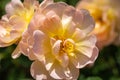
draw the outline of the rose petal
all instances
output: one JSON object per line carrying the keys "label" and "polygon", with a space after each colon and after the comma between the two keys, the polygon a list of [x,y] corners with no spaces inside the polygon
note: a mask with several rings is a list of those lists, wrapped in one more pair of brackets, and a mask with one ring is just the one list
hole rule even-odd
{"label": "rose petal", "polygon": [[77,25],[76,26],[82,30],[84,30],[85,33],[89,33],[90,32],[94,29],[95,24],[93,19],[90,15],[88,11],[86,10],[80,9],[82,10],[75,10],[73,7],[69,6],[71,7],[67,7],[64,13],[64,15],[68,16],[73,18],[73,22]]}
{"label": "rose petal", "polygon": [[42,31],[38,30],[34,31],[33,35],[35,42],[34,40],[33,51],[37,54],[42,53],[43,55],[45,51],[43,50],[44,48],[43,49],[44,46],[43,45],[46,38],[46,36]]}
{"label": "rose petal", "polygon": [[71,80],[77,80],[79,75],[81,75],[79,73],[79,69],[78,69],[73,65],[74,64],[70,62],[68,68],[69,66],[69,69],[71,73]]}
{"label": "rose petal", "polygon": [[69,58],[67,54],[68,53],[62,53],[64,54],[60,54],[57,59],[59,60],[61,65],[63,66],[61,67],[68,67],[69,62]]}
{"label": "rose petal", "polygon": [[85,55],[90,58],[91,57],[93,53],[92,53],[95,46],[96,41],[96,37],[94,36],[89,36],[87,37],[80,41],[81,42],[76,43],[75,48],[76,50],[80,52],[80,53]]}
{"label": "rose petal", "polygon": [[46,69],[46,70],[50,70],[55,60],[55,56],[50,53],[52,52],[50,52],[44,55],[45,57],[45,61],[44,62]]}
{"label": "rose petal", "polygon": [[19,44],[20,44],[20,50],[22,53],[23,54],[26,56],[29,56],[27,57],[31,60],[36,60],[36,57],[33,52],[32,48],[33,42],[33,38],[29,36],[28,32],[26,32],[28,31],[24,32],[22,39]]}
{"label": "rose petal", "polygon": [[24,0],[23,4],[25,5],[23,6],[29,9],[31,6],[37,6],[38,8],[39,2],[36,0]]}
{"label": "rose petal", "polygon": [[42,31],[38,30],[36,30],[36,32],[35,30],[33,34],[34,40],[33,48],[33,52],[36,56],[36,58],[37,56],[39,60],[44,60],[44,54],[48,53],[49,51],[50,53],[50,46],[49,39]]}
{"label": "rose petal", "polygon": [[5,9],[8,15],[11,16],[13,13],[14,15],[15,9],[19,9],[23,8],[23,5],[21,1],[19,0],[12,0],[11,2],[6,5]]}
{"label": "rose petal", "polygon": [[54,79],[50,77],[48,72],[45,68],[45,67],[41,62],[37,61],[36,61],[32,63],[30,71],[32,76],[33,77],[37,80],[42,80],[44,79],[49,80],[47,79],[52,80]]}
{"label": "rose petal", "polygon": [[63,14],[62,21],[62,25],[63,29],[64,37],[68,38],[71,37],[74,32],[76,27],[74,23],[72,21],[72,17],[64,16]]}
{"label": "rose petal", "polygon": [[19,44],[18,44],[16,48],[13,52],[12,55],[13,60],[14,59],[18,58],[21,54],[20,48],[18,47],[20,47]]}
{"label": "rose petal", "polygon": [[[82,68],[89,64],[94,63],[94,62],[98,56],[98,50],[95,46],[92,53],[92,56],[90,58],[85,55],[82,54],[78,52],[75,53],[76,55],[77,56],[73,56],[71,57],[70,55],[71,62],[77,67],[75,68]],[[73,54],[74,54],[74,53],[73,53]]]}
{"label": "rose petal", "polygon": [[46,34],[51,36],[55,36],[55,34],[60,35],[61,35],[62,29],[62,25],[60,19],[61,18],[57,15],[56,14],[55,12],[51,11],[49,11],[46,15],[46,17],[41,27]]}
{"label": "rose petal", "polygon": [[58,2],[60,3],[56,3],[50,4],[44,8],[42,12],[45,13],[47,13],[49,11],[54,11],[58,16],[62,17],[62,15],[64,11],[65,8],[66,10],[67,4],[63,2]]}
{"label": "rose petal", "polygon": [[54,2],[52,1],[54,0],[45,0],[40,4],[40,8],[44,8],[48,5]]}
{"label": "rose petal", "polygon": [[57,40],[54,44],[52,48],[53,53],[54,55],[58,55],[60,51],[61,43],[62,41],[61,40]]}
{"label": "rose petal", "polygon": [[73,32],[72,38],[75,42],[79,42],[81,40],[86,37],[86,35],[83,31],[78,28],[76,28],[74,34]]}
{"label": "rose petal", "polygon": [[67,68],[62,67],[59,63],[60,62],[55,61],[57,62],[54,62],[54,63],[49,71],[50,72],[50,76],[54,78],[55,79],[66,79],[71,78],[69,69]]}

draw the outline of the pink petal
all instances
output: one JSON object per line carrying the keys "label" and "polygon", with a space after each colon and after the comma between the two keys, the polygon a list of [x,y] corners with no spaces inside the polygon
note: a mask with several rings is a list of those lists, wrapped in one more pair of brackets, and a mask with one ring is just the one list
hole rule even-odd
{"label": "pink petal", "polygon": [[31,36],[30,38],[30,35],[26,32],[28,31],[24,32],[22,39],[19,44],[20,44],[20,50],[22,53],[22,55],[23,53],[26,57],[27,55],[30,60],[35,60],[36,58],[36,57],[33,52],[32,49],[31,45],[32,47],[33,43],[33,40]]}
{"label": "pink petal", "polygon": [[11,3],[11,4],[15,10],[14,11],[17,9],[23,9],[23,5],[21,1],[22,0],[12,0]]}
{"label": "pink petal", "polygon": [[38,29],[43,30],[41,29],[43,25],[44,28],[44,24],[43,24],[46,18],[46,16],[40,12],[38,11],[37,13],[37,10],[33,17],[30,23],[29,24],[28,29],[27,30],[30,35],[32,35],[34,31]]}
{"label": "pink petal", "polygon": [[44,8],[48,5],[54,2],[52,1],[54,0],[45,0],[40,4],[40,8]]}
{"label": "pink petal", "polygon": [[52,47],[52,50],[54,55],[58,55],[60,51],[61,42],[63,42],[61,40],[57,40]]}
{"label": "pink petal", "polygon": [[14,31],[15,30],[19,32],[23,31],[21,32],[23,32],[27,29],[28,23],[22,18],[18,16],[15,16],[9,19],[9,24],[12,25],[12,30]]}
{"label": "pink petal", "polygon": [[73,32],[72,38],[75,42],[79,42],[81,40],[86,37],[86,35],[83,31],[78,28],[76,28],[74,34]]}
{"label": "pink petal", "polygon": [[45,51],[44,50],[44,46],[46,39],[47,39],[45,34],[41,31],[40,30],[36,30],[36,32],[35,30],[33,34],[34,40],[33,51],[37,54],[42,53],[43,55]]}
{"label": "pink petal", "polygon": [[69,69],[63,67],[59,64],[60,63],[56,61],[55,63],[54,61],[54,63],[49,71],[50,72],[50,76],[54,78],[55,79],[65,79],[70,78],[70,74]]}
{"label": "pink petal", "polygon": [[5,9],[8,15],[10,16],[15,13],[15,9],[19,9],[23,8],[23,4],[22,3],[20,0],[12,0],[11,2],[6,5]]}
{"label": "pink petal", "polygon": [[55,56],[50,53],[52,52],[45,54],[45,58],[44,65],[45,63],[46,70],[50,70],[55,60]]}
{"label": "pink petal", "polygon": [[11,45],[13,45],[11,44],[18,42],[16,41],[20,39],[19,38],[13,39],[15,38],[7,37],[2,38],[4,37],[0,37],[0,45],[1,47],[5,47]]}
{"label": "pink petal", "polygon": [[68,53],[62,53],[64,54],[60,54],[58,57],[58,61],[59,60],[61,65],[63,66],[61,67],[67,67],[69,63],[69,58],[67,54]]}
{"label": "pink petal", "polygon": [[[86,33],[90,33],[94,28],[95,26],[95,22],[91,15],[90,14],[87,10],[81,9],[81,13],[84,15],[83,18],[82,24],[81,24],[83,29]],[[79,25],[79,27],[80,27],[80,26]],[[85,29],[84,30],[84,28],[85,28]]]}
{"label": "pink petal", "polygon": [[62,25],[60,19],[61,18],[57,15],[55,15],[57,14],[52,11],[49,11],[46,15],[46,17],[41,27],[46,34],[47,32],[47,35],[54,36],[55,34],[60,35],[61,35],[62,29]]}
{"label": "pink petal", "polygon": [[37,61],[36,61],[32,63],[30,71],[32,76],[33,77],[37,80],[42,80],[44,79],[49,80],[47,79],[52,80],[54,79],[50,77],[48,72],[45,68],[45,67],[41,62]]}
{"label": "pink petal", "polygon": [[72,17],[73,18],[73,22],[77,25],[75,26],[79,28],[82,30],[84,30],[85,33],[90,33],[94,28],[95,24],[93,18],[92,18],[87,10],[84,10],[80,9],[82,10],[77,10],[74,8],[70,6],[68,7],[67,7],[64,13],[64,15],[69,16],[67,17]]}
{"label": "pink petal", "polygon": [[12,5],[10,4],[12,3],[8,3],[5,8],[6,12],[10,15],[9,16],[13,14],[14,13],[14,9]]}
{"label": "pink petal", "polygon": [[61,40],[57,40],[54,44],[52,48],[53,53],[52,51],[53,55],[55,55],[56,58],[59,62],[60,60],[60,62],[63,67],[67,67],[68,63],[69,63],[69,59],[67,53],[60,53],[61,43],[62,41]]}
{"label": "pink petal", "polygon": [[77,68],[82,68],[89,64],[94,63],[94,62],[98,56],[98,50],[95,46],[92,53],[92,56],[90,58],[85,55],[82,54],[78,52],[74,53],[77,55],[73,57],[70,57],[71,61],[76,67]]}
{"label": "pink petal", "polygon": [[33,6],[37,6],[38,8],[39,2],[36,0],[24,0],[23,4],[24,6],[25,7],[29,9],[32,5],[33,8]]}
{"label": "pink petal", "polygon": [[[20,42],[20,49],[22,53],[26,56],[28,56],[29,52],[28,54],[29,44],[28,45],[29,35],[27,31],[26,30],[23,34],[22,38]],[[30,37],[30,39],[31,39],[31,38]]]}
{"label": "pink petal", "polygon": [[95,46],[96,41],[96,37],[94,36],[89,36],[85,38],[80,41],[81,42],[76,43],[75,48],[76,50],[80,52],[80,53],[85,55],[90,58],[91,57],[93,53],[92,53]]}
{"label": "pink petal", "polygon": [[51,46],[53,46],[55,44],[56,40],[55,38],[51,38],[50,41]]}
{"label": "pink petal", "polygon": [[8,46],[14,43],[18,40],[19,36],[19,35],[15,37],[12,37],[10,34],[11,29],[11,25],[9,23],[2,21],[0,21],[0,30],[1,28],[0,37],[0,42],[1,46],[5,46],[6,45],[7,46],[8,44]]}
{"label": "pink petal", "polygon": [[79,75],[79,69],[78,69],[73,65],[74,64],[70,62],[68,68],[69,66],[69,69],[71,73],[71,78],[72,76],[71,80],[77,80]]}
{"label": "pink petal", "polygon": [[15,5],[22,5],[22,4],[21,0],[11,0],[12,4]]}
{"label": "pink petal", "polygon": [[76,27],[74,23],[72,21],[72,17],[64,16],[62,16],[62,26],[64,31],[62,32],[64,32],[64,36],[67,38],[71,37],[74,32]]}
{"label": "pink petal", "polygon": [[6,22],[9,22],[8,16],[7,15],[3,15],[1,19],[2,20]]}
{"label": "pink petal", "polygon": [[33,34],[34,41],[33,48],[33,52],[36,56],[36,58],[37,56],[39,60],[44,60],[44,54],[48,53],[49,52],[50,52],[51,47],[49,42],[49,38],[41,31],[39,30],[35,30]]}
{"label": "pink petal", "polygon": [[62,15],[67,6],[67,4],[63,2],[58,2],[60,3],[56,3],[50,4],[44,8],[42,12],[46,14],[48,11],[54,11],[58,16],[62,17]]}
{"label": "pink petal", "polygon": [[18,58],[21,54],[20,48],[18,47],[20,47],[19,44],[18,44],[16,48],[13,52],[12,55],[13,60],[14,59]]}
{"label": "pink petal", "polygon": [[75,68],[75,66],[71,64],[68,64],[70,65],[66,68],[61,66],[59,62],[55,61],[57,62],[54,62],[54,63],[49,71],[50,72],[50,76],[54,78],[55,79],[60,80],[58,79],[62,79],[65,80],[63,79],[67,80],[71,80],[75,79],[76,80],[77,79],[79,74],[79,70]]}

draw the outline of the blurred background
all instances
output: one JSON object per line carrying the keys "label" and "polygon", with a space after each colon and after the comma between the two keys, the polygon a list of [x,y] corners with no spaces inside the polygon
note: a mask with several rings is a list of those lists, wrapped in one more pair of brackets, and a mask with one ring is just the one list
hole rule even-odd
{"label": "blurred background", "polygon": [[[90,67],[90,66],[84,68],[80,70],[80,75],[78,79],[79,80],[120,80],[120,46],[116,46],[111,44],[112,45],[109,45],[105,47],[101,50],[100,50],[99,54],[100,53],[96,61],[93,65],[93,66]],[[13,58],[12,60],[11,54],[15,48],[16,46],[17,45],[14,45],[10,46],[6,48],[0,48],[0,80],[33,80],[33,79],[30,74],[30,66],[32,62],[26,57],[22,55],[18,58],[14,60]],[[5,14],[5,5],[11,0],[0,0],[0,19],[1,17],[1,16]],[[75,6],[76,4],[79,0],[54,0],[57,1],[63,1],[69,4],[70,5],[71,5]],[[40,2],[43,0],[39,0]]]}

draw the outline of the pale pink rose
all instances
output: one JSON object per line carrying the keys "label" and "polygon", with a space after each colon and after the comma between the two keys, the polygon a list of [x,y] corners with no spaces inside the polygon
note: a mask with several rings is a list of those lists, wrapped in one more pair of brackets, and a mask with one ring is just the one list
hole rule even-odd
{"label": "pale pink rose", "polygon": [[[10,0],[12,1],[8,3],[5,8],[6,12],[7,13],[3,16],[2,17],[0,21],[0,30],[1,28],[0,35],[0,47],[6,47],[19,42],[22,36],[22,35],[27,28],[33,16],[35,11],[37,8],[38,6],[39,8],[38,2],[35,0],[24,0],[23,4],[21,1],[22,0]],[[14,54],[21,52],[19,51],[19,47],[17,47],[13,53]],[[13,57],[14,58],[20,55],[19,53],[18,55]]]}
{"label": "pale pink rose", "polygon": [[[12,53],[12,58],[14,58],[14,59],[20,56],[21,53],[25,55],[25,56],[28,56],[29,55],[29,59],[34,60],[35,57],[34,57],[34,54],[33,55],[31,50],[29,50],[29,48],[26,47],[30,47],[30,49],[32,44],[33,44],[31,37],[28,36],[28,33],[26,31],[24,31],[24,37],[22,37],[22,40],[27,42],[24,43],[23,44],[22,43],[17,45],[17,47],[14,52]],[[39,8],[38,5],[37,6],[35,6],[36,8],[35,8],[35,12],[34,12],[33,17],[35,14],[36,16],[34,18],[36,18],[36,21],[35,21],[36,24],[35,25],[39,25],[40,23],[38,23],[39,22],[39,19],[38,18],[40,18],[40,20],[42,20],[42,17],[38,15],[36,15],[36,13],[41,13],[42,9],[44,9],[47,5],[52,4],[53,2],[52,0],[45,0],[42,3],[39,4]],[[22,46],[23,47],[21,51],[19,47],[21,46],[21,44],[25,46]],[[31,27],[32,29],[35,29],[36,27]],[[28,52],[32,54],[26,54]],[[28,45],[28,43],[30,44]],[[27,27],[29,29],[29,28]],[[30,32],[32,34],[31,32]],[[29,1],[29,0],[28,0]],[[31,22],[32,23],[32,22]],[[38,24],[37,23],[38,23]],[[22,34],[23,35],[23,34]],[[27,48],[27,49],[26,49]]]}
{"label": "pale pink rose", "polygon": [[111,4],[114,9],[116,13],[116,17],[117,15],[116,20],[116,26],[115,29],[116,27],[117,36],[115,40],[114,39],[114,44],[118,46],[120,46],[120,0],[113,0],[115,1],[112,0],[111,3]]}
{"label": "pale pink rose", "polygon": [[63,2],[59,2],[55,3],[51,2],[53,0],[48,0],[52,3],[44,7],[44,9],[37,11],[34,16],[27,30],[23,35],[23,37],[20,43],[20,49],[23,53],[25,55],[29,57],[29,59],[34,60],[35,60],[32,65],[31,68],[31,74],[36,80],[40,80],[45,79],[50,80],[52,77],[52,80],[57,79],[55,80],[64,79],[73,80],[77,80],[77,79],[79,75],[79,69],[83,68],[84,67],[88,64],[94,63],[98,55],[98,50],[95,44],[96,42],[96,38],[95,36],[90,34],[90,33],[94,28],[94,21],[92,17],[90,15],[88,11],[82,9],[80,10],[73,8],[75,7],[69,6]]}
{"label": "pale pink rose", "polygon": [[97,37],[97,45],[99,49],[103,49],[102,48],[111,44],[112,44],[115,39],[117,35],[117,32],[115,31],[116,25],[116,18],[117,14],[116,11],[111,4],[111,1],[115,1],[113,0],[84,0],[80,1],[77,5],[77,9],[83,9],[81,8],[87,9],[89,10],[91,14],[94,18],[96,22],[95,28],[92,33],[93,35],[94,33]]}

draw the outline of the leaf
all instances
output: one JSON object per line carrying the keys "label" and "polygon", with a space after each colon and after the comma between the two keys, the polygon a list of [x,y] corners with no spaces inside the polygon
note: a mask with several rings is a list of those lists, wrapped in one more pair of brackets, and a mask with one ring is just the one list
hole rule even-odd
{"label": "leaf", "polygon": [[99,77],[89,77],[85,80],[103,80]]}

